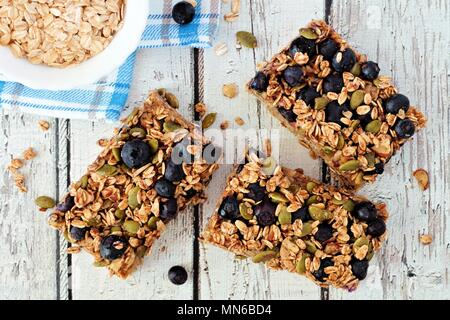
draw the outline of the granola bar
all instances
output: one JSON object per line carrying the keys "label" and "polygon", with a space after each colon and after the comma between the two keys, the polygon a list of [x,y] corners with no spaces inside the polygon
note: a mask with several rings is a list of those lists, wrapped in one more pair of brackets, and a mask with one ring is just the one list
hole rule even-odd
{"label": "granola bar", "polygon": [[301,169],[294,170],[274,165],[273,159],[249,153],[246,164],[237,166],[235,170],[228,178],[226,187],[215,211],[202,235],[202,240],[220,247],[241,256],[250,257],[255,262],[264,262],[270,269],[281,269],[304,275],[322,287],[332,286],[354,290],[366,276],[369,262],[386,237],[386,221],[388,214],[385,204],[381,203],[374,204],[344,188],[335,188],[303,175]]}
{"label": "granola bar", "polygon": [[108,267],[110,273],[125,279],[150,251],[153,243],[165,229],[167,223],[190,204],[197,204],[205,201],[204,190],[217,166],[219,152],[200,132],[195,126],[184,119],[156,92],[152,92],[147,100],[126,119],[121,129],[116,129],[114,137],[107,141],[103,150],[81,179],[71,185],[69,192],[51,215],[49,222],[52,226],[60,230],[73,245],[81,247],[95,257],[95,265]]}
{"label": "granola bar", "polygon": [[374,181],[384,170],[385,165],[397,150],[418,130],[425,126],[426,120],[423,114],[411,105],[407,97],[399,93],[388,77],[379,75],[380,69],[377,64],[350,47],[342,37],[323,21],[311,21],[307,28],[300,29],[300,35],[262,67],[247,85],[248,90],[264,102],[271,113],[286,127],[296,135],[300,143],[324,160],[329,167],[332,174],[349,188],[358,188],[368,181]]}

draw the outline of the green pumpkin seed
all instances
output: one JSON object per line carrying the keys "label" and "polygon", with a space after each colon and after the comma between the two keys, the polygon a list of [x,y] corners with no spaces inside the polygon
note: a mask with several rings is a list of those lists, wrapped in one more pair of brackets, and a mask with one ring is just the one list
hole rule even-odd
{"label": "green pumpkin seed", "polygon": [[154,164],[158,163],[159,159],[158,154],[155,154],[152,159],[151,162],[153,164]]}
{"label": "green pumpkin seed", "polygon": [[350,160],[346,162],[339,167],[339,171],[345,172],[346,171],[353,171],[359,168],[360,162],[357,160]]}
{"label": "green pumpkin seed", "polygon": [[352,93],[350,101],[350,108],[354,110],[362,104],[364,100],[364,96],[365,94],[363,90],[357,90]]}
{"label": "green pumpkin seed", "polygon": [[122,231],[121,227],[117,226],[113,226],[112,228],[111,226],[111,232],[113,233],[117,232],[121,232]]}
{"label": "green pumpkin seed", "polygon": [[313,227],[312,229],[312,223],[308,222],[304,223],[303,223],[301,235],[300,233],[300,237],[303,237],[309,235],[312,231]]}
{"label": "green pumpkin seed", "polygon": [[332,213],[326,210],[324,210],[314,206],[309,206],[308,209],[308,211],[312,219],[318,221],[323,221],[328,220],[332,218]]}
{"label": "green pumpkin seed", "polygon": [[375,253],[375,250],[374,252],[372,242],[369,242],[368,249],[368,251],[366,255],[366,258],[369,262],[372,259]]}
{"label": "green pumpkin seed", "polygon": [[116,167],[112,165],[106,164],[103,165],[103,166],[96,171],[96,173],[102,176],[107,176],[107,177],[116,175],[118,172]]}
{"label": "green pumpkin seed", "polygon": [[114,157],[117,161],[121,161],[121,152],[120,148],[113,148],[112,151],[112,153]]}
{"label": "green pumpkin seed", "polygon": [[304,274],[306,271],[305,263],[306,259],[310,257],[310,255],[305,253],[306,254],[303,254],[301,258],[296,264],[296,272],[300,274]]}
{"label": "green pumpkin seed", "polygon": [[373,84],[377,87],[379,88],[380,87],[382,83],[380,79],[378,78],[374,80],[373,79]]}
{"label": "green pumpkin seed", "polygon": [[136,248],[136,255],[141,258],[143,258],[147,253],[147,247],[143,245]]}
{"label": "green pumpkin seed", "polygon": [[318,195],[311,195],[313,196],[309,197],[306,203],[306,205],[310,205],[316,203],[320,202],[319,201],[319,199]]}
{"label": "green pumpkin seed", "polygon": [[147,132],[142,128],[138,127],[134,127],[129,130],[129,134],[133,137],[138,138],[144,138],[146,136]]}
{"label": "green pumpkin seed", "polygon": [[147,223],[151,231],[152,230],[157,230],[157,222],[161,219],[157,218],[159,217],[153,216],[148,220],[148,223]]}
{"label": "green pumpkin seed", "polygon": [[165,121],[163,125],[163,131],[166,133],[168,133],[176,131],[182,128],[178,123],[171,121]]}
{"label": "green pumpkin seed", "polygon": [[87,226],[90,227],[97,227],[101,225],[101,221],[97,218],[92,218],[87,221],[86,222]]}
{"label": "green pumpkin seed", "polygon": [[110,199],[106,199],[103,203],[101,207],[102,210],[107,209],[111,207],[113,203]]}
{"label": "green pumpkin seed", "polygon": [[364,173],[363,172],[359,172],[355,178],[355,185],[358,186],[362,184],[363,182]]}
{"label": "green pumpkin seed", "polygon": [[137,222],[132,220],[128,220],[123,223],[123,229],[129,233],[132,234],[136,234],[138,231],[140,227],[140,224]]}
{"label": "green pumpkin seed", "polygon": [[369,246],[369,239],[365,237],[360,237],[355,241],[353,245],[353,249],[355,253],[362,247],[365,245]]}
{"label": "green pumpkin seed", "polygon": [[311,181],[309,182],[308,182],[306,186],[306,190],[310,193],[312,193],[313,189],[318,185],[315,182]]}
{"label": "green pumpkin seed", "polygon": [[255,263],[265,262],[274,258],[277,256],[277,252],[271,250],[267,250],[259,253],[252,257],[252,261]]}
{"label": "green pumpkin seed", "polygon": [[315,253],[317,250],[316,245],[311,241],[307,240],[306,242],[305,240],[306,250],[306,251],[312,254],[316,254]]}
{"label": "green pumpkin seed", "polygon": [[279,203],[284,203],[288,202],[288,199],[282,194],[278,192],[272,192],[268,195],[272,202]]}
{"label": "green pumpkin seed", "polygon": [[321,110],[325,108],[328,105],[329,101],[326,97],[317,97],[319,98],[315,98],[314,103],[314,109],[317,110]]}
{"label": "green pumpkin seed", "polygon": [[151,154],[155,154],[158,150],[159,145],[159,141],[157,139],[153,138],[149,139],[148,143],[150,147],[150,150]]}
{"label": "green pumpkin seed", "polygon": [[80,184],[81,188],[85,189],[87,187],[88,183],[88,175],[84,175],[80,180]]}
{"label": "green pumpkin seed", "polygon": [[356,129],[359,125],[360,124],[360,120],[352,120],[352,121],[349,127],[353,130],[357,130]]}
{"label": "green pumpkin seed", "polygon": [[129,191],[128,196],[128,206],[132,209],[134,209],[139,206],[138,199],[138,195],[141,190],[138,186],[136,186]]}
{"label": "green pumpkin seed", "polygon": [[117,208],[114,214],[117,219],[123,219],[125,215],[125,212],[122,210],[118,208]]}
{"label": "green pumpkin seed", "polygon": [[287,208],[283,205],[281,208],[278,216],[278,220],[281,225],[291,224],[292,217],[291,213],[287,211]]}
{"label": "green pumpkin seed", "polygon": [[351,70],[350,71],[353,75],[358,76],[360,75],[361,71],[361,67],[359,63],[355,63]]}
{"label": "green pumpkin seed", "polygon": [[314,40],[318,38],[318,35],[312,29],[308,28],[302,28],[299,30],[300,36],[301,36],[307,39]]}
{"label": "green pumpkin seed", "polygon": [[262,163],[262,172],[267,176],[272,176],[276,168],[277,164],[274,158],[270,157],[268,157],[264,159]]}
{"label": "green pumpkin seed", "polygon": [[339,200],[335,198],[334,197],[331,201],[333,204],[340,205],[344,204],[344,203],[347,201],[343,199]]}
{"label": "green pumpkin seed", "polygon": [[65,232],[64,230],[63,236],[67,242],[71,242],[73,241],[69,238],[67,230]]}
{"label": "green pumpkin seed", "polygon": [[257,41],[255,37],[252,33],[244,31],[240,31],[236,33],[236,34],[237,41],[243,46],[249,48],[256,48],[257,46]]}
{"label": "green pumpkin seed", "polygon": [[117,140],[120,141],[128,140],[129,138],[129,134],[127,133],[122,133],[119,135]]}
{"label": "green pumpkin seed", "polygon": [[202,129],[205,130],[212,126],[216,120],[217,113],[216,112],[212,112],[212,113],[207,114],[202,121]]}
{"label": "green pumpkin seed", "polygon": [[355,204],[351,199],[347,199],[343,205],[343,207],[346,211],[351,212],[354,210]]}
{"label": "green pumpkin seed", "polygon": [[167,91],[166,90],[165,88],[158,88],[157,91],[159,95],[163,97],[165,96]]}
{"label": "green pumpkin seed", "polygon": [[366,131],[374,134],[378,133],[381,127],[382,123],[380,120],[376,119],[377,120],[373,120],[366,125],[365,130]]}
{"label": "green pumpkin seed", "polygon": [[329,146],[324,146],[322,149],[323,152],[327,155],[332,155],[334,152],[333,148]]}
{"label": "green pumpkin seed", "polygon": [[345,140],[342,134],[339,133],[338,137],[338,141],[337,148],[338,150],[342,150],[345,144]]}
{"label": "green pumpkin seed", "polygon": [[173,94],[169,92],[166,92],[164,97],[169,105],[173,108],[178,109],[179,107],[179,102],[176,96]]}
{"label": "green pumpkin seed", "polygon": [[93,264],[94,267],[104,267],[110,264],[109,263],[107,260],[102,260],[100,261],[95,261]]}
{"label": "green pumpkin seed", "polygon": [[375,154],[371,152],[371,153],[366,154],[365,157],[368,163],[368,167],[371,168],[375,166]]}
{"label": "green pumpkin seed", "polygon": [[56,204],[55,200],[47,196],[40,196],[35,199],[35,203],[38,207],[42,208],[47,209],[53,208]]}
{"label": "green pumpkin seed", "polygon": [[254,217],[248,212],[249,210],[249,208],[244,204],[246,203],[240,203],[239,206],[239,210],[242,217],[247,220],[250,220]]}

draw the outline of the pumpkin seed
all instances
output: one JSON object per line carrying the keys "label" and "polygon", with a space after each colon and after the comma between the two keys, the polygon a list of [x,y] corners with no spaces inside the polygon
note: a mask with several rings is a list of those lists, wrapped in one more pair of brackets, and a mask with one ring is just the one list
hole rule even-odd
{"label": "pumpkin seed", "polygon": [[311,195],[313,196],[309,197],[306,203],[306,205],[310,205],[318,202],[319,200],[319,199],[318,195]]}
{"label": "pumpkin seed", "polygon": [[67,230],[65,232],[64,230],[63,236],[67,242],[71,242],[73,241],[69,238]]}
{"label": "pumpkin seed", "polygon": [[354,210],[355,204],[351,199],[348,199],[343,205],[343,207],[346,211],[351,212]]}
{"label": "pumpkin seed", "polygon": [[359,172],[355,178],[355,185],[359,186],[360,185],[364,182],[363,181],[364,173],[363,172]]}
{"label": "pumpkin seed", "polygon": [[212,112],[212,113],[207,114],[204,118],[202,122],[202,128],[203,130],[207,129],[213,125],[216,119],[217,114],[216,112]]}
{"label": "pumpkin seed", "polygon": [[375,154],[371,152],[367,154],[366,153],[365,157],[368,163],[368,167],[371,168],[375,166]]}
{"label": "pumpkin seed", "polygon": [[314,206],[309,206],[308,209],[309,215],[310,213],[311,218],[317,221],[321,221],[328,220],[332,218],[332,213],[326,210],[324,210]]}
{"label": "pumpkin seed", "polygon": [[117,161],[121,161],[121,150],[118,148],[113,148],[112,151],[112,153],[114,157]]}
{"label": "pumpkin seed", "polygon": [[314,107],[315,110],[321,110],[325,108],[328,104],[329,100],[325,97],[317,97],[319,98],[315,98]]}
{"label": "pumpkin seed", "polygon": [[262,163],[262,172],[267,176],[272,176],[276,168],[277,164],[274,158],[270,157],[268,157],[264,159]]}
{"label": "pumpkin seed", "polygon": [[350,101],[350,108],[354,110],[362,104],[364,100],[364,96],[365,94],[363,90],[356,90],[356,91],[352,93]]}
{"label": "pumpkin seed", "polygon": [[173,108],[178,109],[179,107],[179,102],[176,96],[173,94],[169,92],[166,92],[164,96],[168,104]]}
{"label": "pumpkin seed", "polygon": [[87,187],[88,183],[88,175],[84,175],[80,180],[80,184],[81,188],[85,189]]}
{"label": "pumpkin seed", "polygon": [[373,251],[373,246],[371,241],[370,240],[368,247],[368,251],[366,255],[366,258],[369,262],[372,259],[375,253],[374,249]]}
{"label": "pumpkin seed", "polygon": [[165,121],[163,125],[163,131],[166,133],[173,132],[178,130],[182,128],[178,123],[171,121]]}
{"label": "pumpkin seed", "polygon": [[148,220],[148,225],[151,231],[152,230],[156,230],[157,228],[157,222],[161,219],[157,218],[159,217],[153,216]]}
{"label": "pumpkin seed", "polygon": [[153,164],[154,164],[158,163],[159,159],[158,154],[155,154],[152,159],[151,162]]}
{"label": "pumpkin seed", "polygon": [[139,193],[141,190],[138,186],[136,186],[129,191],[128,196],[128,205],[131,209],[135,209],[139,205],[138,200],[137,198]]}
{"label": "pumpkin seed", "polygon": [[159,145],[159,141],[157,139],[153,138],[152,138],[150,139],[149,139],[148,143],[150,147],[151,154],[155,154],[158,150]]}
{"label": "pumpkin seed", "polygon": [[344,203],[347,201],[343,199],[339,200],[335,198],[334,197],[331,201],[333,204],[340,205],[344,204]]}
{"label": "pumpkin seed", "polygon": [[246,203],[240,203],[239,206],[239,210],[242,217],[247,220],[250,220],[254,217],[248,212],[249,210],[249,208],[244,204]]}
{"label": "pumpkin seed", "polygon": [[350,160],[346,162],[339,167],[339,171],[351,171],[355,170],[359,168],[360,162],[357,160]]}
{"label": "pumpkin seed", "polygon": [[114,216],[118,219],[123,219],[125,215],[125,212],[122,210],[118,208],[117,208],[114,214]]}
{"label": "pumpkin seed", "polygon": [[361,71],[361,67],[359,63],[355,63],[351,70],[350,71],[353,75],[358,76],[360,75]]}
{"label": "pumpkin seed", "polygon": [[323,152],[327,155],[332,155],[334,152],[333,148],[329,146],[324,146],[322,149]]}
{"label": "pumpkin seed", "polygon": [[311,241],[307,240],[306,242],[305,240],[306,250],[306,251],[312,254],[316,254],[315,253],[317,250],[316,245]]}
{"label": "pumpkin seed", "polygon": [[138,231],[140,227],[140,224],[137,222],[133,220],[128,220],[123,223],[123,229],[129,233],[132,234],[136,234]]}
{"label": "pumpkin seed", "polygon": [[303,223],[301,235],[300,233],[300,237],[303,237],[310,234],[313,228],[312,227],[312,223],[309,222]]}
{"label": "pumpkin seed", "polygon": [[265,262],[274,258],[277,256],[277,251],[267,250],[259,253],[252,257],[252,261],[255,263]]}
{"label": "pumpkin seed", "polygon": [[147,251],[147,247],[143,245],[136,248],[136,255],[141,258],[142,258],[146,255]]}
{"label": "pumpkin seed", "polygon": [[103,166],[96,171],[96,173],[102,176],[107,176],[107,177],[116,175],[118,172],[117,173],[117,169],[115,166],[107,164],[104,164]]}
{"label": "pumpkin seed", "polygon": [[102,260],[100,261],[95,261],[93,264],[94,267],[104,267],[110,264],[109,263],[107,260]]}
{"label": "pumpkin seed", "polygon": [[307,183],[306,188],[309,193],[312,193],[313,189],[318,185],[315,182],[311,181]]}
{"label": "pumpkin seed", "polygon": [[88,227],[97,227],[101,225],[101,221],[97,218],[92,218],[88,220],[87,219],[86,223]]}
{"label": "pumpkin seed", "polygon": [[376,119],[368,123],[365,128],[365,131],[370,132],[374,134],[378,133],[380,129],[382,124],[380,120]]}
{"label": "pumpkin seed", "polygon": [[307,39],[314,40],[318,38],[318,35],[312,29],[308,28],[302,28],[299,30],[300,36],[301,36]]}
{"label": "pumpkin seed", "polygon": [[237,41],[242,45],[248,48],[256,48],[257,46],[257,41],[255,37],[252,33],[244,31],[240,31],[236,33],[236,35]]}
{"label": "pumpkin seed", "polygon": [[134,127],[129,130],[129,134],[133,137],[138,138],[144,138],[146,136],[147,132],[142,128],[138,127]]}
{"label": "pumpkin seed", "polygon": [[166,90],[165,88],[158,88],[157,91],[159,95],[163,97],[165,96],[167,91]]}
{"label": "pumpkin seed", "polygon": [[279,203],[284,203],[288,201],[288,199],[282,194],[278,192],[272,192],[268,195],[272,202]]}
{"label": "pumpkin seed", "polygon": [[117,140],[120,141],[127,140],[129,138],[129,134],[127,133],[121,133],[118,138]]}
{"label": "pumpkin seed", "polygon": [[290,212],[288,212],[286,206],[282,205],[278,216],[278,220],[281,225],[291,224],[291,221],[292,217]]}
{"label": "pumpkin seed", "polygon": [[306,270],[305,263],[306,259],[310,257],[310,256],[311,255],[304,253],[299,261],[297,261],[296,266],[296,272],[300,274],[304,274]]}
{"label": "pumpkin seed", "polygon": [[101,207],[102,210],[107,209],[111,207],[113,203],[110,199],[106,199],[103,203]]}
{"label": "pumpkin seed", "polygon": [[349,127],[353,130],[357,130],[356,129],[359,125],[360,124],[360,120],[352,120],[352,121]]}
{"label": "pumpkin seed", "polygon": [[111,226],[111,232],[113,233],[117,232],[121,232],[122,231],[121,227],[117,226],[113,226],[112,228]]}
{"label": "pumpkin seed", "polygon": [[40,196],[35,199],[35,203],[38,207],[42,208],[47,209],[53,208],[56,204],[55,200],[47,196]]}
{"label": "pumpkin seed", "polygon": [[345,144],[345,140],[342,134],[340,132],[338,136],[338,141],[337,148],[338,150],[342,150]]}
{"label": "pumpkin seed", "polygon": [[365,237],[360,237],[355,241],[353,245],[353,249],[355,253],[363,246],[366,245],[368,246],[369,244],[369,239]]}

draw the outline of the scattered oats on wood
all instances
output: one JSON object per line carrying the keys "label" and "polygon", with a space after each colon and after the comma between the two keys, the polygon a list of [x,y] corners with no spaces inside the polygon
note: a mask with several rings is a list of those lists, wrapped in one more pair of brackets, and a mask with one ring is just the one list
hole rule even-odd
{"label": "scattered oats on wood", "polygon": [[8,167],[9,170],[12,171],[20,168],[24,166],[23,160],[19,159],[12,159]]}
{"label": "scattered oats on wood", "polygon": [[228,129],[229,125],[229,121],[225,120],[220,124],[220,125],[221,130],[225,130]]}
{"label": "scattered oats on wood", "polygon": [[428,245],[432,243],[432,236],[427,234],[423,234],[425,235],[421,235],[420,238],[421,243],[425,245]]}
{"label": "scattered oats on wood", "polygon": [[226,43],[223,42],[218,44],[214,47],[214,51],[217,56],[221,56],[227,53],[228,52],[228,48]]}
{"label": "scattered oats on wood", "polygon": [[231,3],[231,12],[228,13],[224,15],[224,20],[228,22],[236,21],[239,16],[240,10],[240,0],[232,0]]}
{"label": "scattered oats on wood", "polygon": [[25,185],[25,176],[17,172],[13,172],[13,176],[15,184],[15,185],[21,192],[25,193],[28,191],[26,186]]}
{"label": "scattered oats on wood", "polygon": [[48,130],[50,126],[49,122],[44,120],[40,120],[38,123],[41,130],[45,132],[46,131]]}
{"label": "scattered oats on wood", "polygon": [[81,250],[82,249],[78,246],[72,246],[66,249],[68,255],[69,254],[76,254],[80,252]]}
{"label": "scattered oats on wood", "polygon": [[237,117],[234,119],[236,124],[240,126],[244,125],[245,123],[245,122],[241,117]]}
{"label": "scattered oats on wood", "polygon": [[30,147],[24,151],[23,156],[25,160],[30,160],[36,157],[37,155],[37,154],[33,148],[31,147]]}
{"label": "scattered oats on wood", "polygon": [[418,183],[421,190],[424,191],[428,189],[429,187],[429,175],[427,171],[423,169],[416,169],[418,170],[414,171],[413,175],[416,179]]}
{"label": "scattered oats on wood", "polygon": [[236,83],[230,83],[228,84],[224,84],[222,89],[223,95],[231,99],[237,96],[239,91],[239,89]]}

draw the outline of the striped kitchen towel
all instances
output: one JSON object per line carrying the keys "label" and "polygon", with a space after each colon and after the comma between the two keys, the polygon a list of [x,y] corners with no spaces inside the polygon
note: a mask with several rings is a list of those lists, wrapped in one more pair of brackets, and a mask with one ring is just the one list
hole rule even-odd
{"label": "striped kitchen towel", "polygon": [[[48,90],[35,90],[14,82],[10,82],[5,79],[0,79],[0,107],[14,108],[24,112],[56,117],[77,119],[117,121],[126,103],[133,78],[133,71],[136,54],[134,52],[117,71],[94,84],[76,89],[56,91]],[[145,30],[142,37],[139,49],[169,46],[190,46],[200,48],[210,47],[218,27],[220,6],[220,0],[197,0],[196,15],[193,21],[189,24],[181,26],[175,23],[171,16],[172,5],[180,0],[152,0],[151,13]]]}

